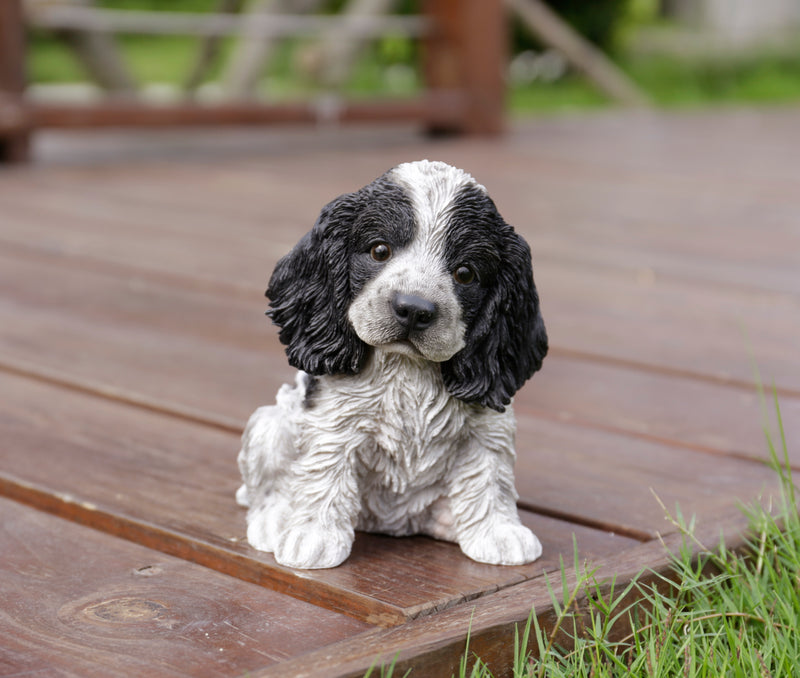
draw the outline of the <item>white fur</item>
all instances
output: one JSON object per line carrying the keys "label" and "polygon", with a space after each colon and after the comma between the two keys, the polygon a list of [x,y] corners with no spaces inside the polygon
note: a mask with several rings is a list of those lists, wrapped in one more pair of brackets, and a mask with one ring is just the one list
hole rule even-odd
{"label": "white fur", "polygon": [[[244,482],[236,499],[249,508],[247,538],[256,549],[273,552],[278,563],[296,568],[324,568],[338,565],[349,556],[356,529],[398,536],[424,534],[458,543],[465,554],[478,561],[510,565],[534,561],[542,552],[538,539],[519,522],[513,478],[515,421],[510,407],[503,413],[453,398],[444,387],[438,363],[448,359],[463,347],[465,330],[451,272],[444,269],[443,248],[449,207],[462,186],[476,183],[469,175],[443,164],[422,162],[397,167],[391,178],[405,188],[415,208],[417,233],[409,248],[393,257],[350,305],[348,317],[361,340],[374,347],[365,367],[356,376],[330,375],[319,377],[311,388],[311,377],[299,371],[295,386],[282,386],[275,406],[258,408],[245,429],[239,463]],[[431,327],[398,342],[388,299],[397,292],[422,296],[437,303],[437,317]]]}
{"label": "white fur", "polygon": [[[461,318],[460,307],[453,291],[452,273],[444,267],[444,250],[449,211],[459,190],[468,185],[479,185],[465,172],[440,162],[421,161],[400,165],[390,172],[391,180],[404,187],[415,209],[416,237],[409,247],[392,258],[378,277],[370,281],[349,307],[348,317],[361,340],[372,346],[383,346],[403,353],[421,355],[434,362],[444,362],[464,347],[465,328]],[[395,331],[389,299],[396,293],[414,295],[428,299],[436,304],[438,311],[434,325],[422,333],[412,334],[405,343],[394,344],[392,332]]]}

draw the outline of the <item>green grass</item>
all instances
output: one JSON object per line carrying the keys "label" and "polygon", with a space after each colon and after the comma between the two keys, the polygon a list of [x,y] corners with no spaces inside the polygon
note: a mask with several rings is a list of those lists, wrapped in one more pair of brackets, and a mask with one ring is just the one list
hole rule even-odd
{"label": "green grass", "polygon": [[609,105],[608,99],[586,81],[574,75],[570,75],[553,83],[539,82],[524,86],[510,88],[508,102],[513,115],[520,116],[537,113],[560,113],[573,111],[598,109]]}
{"label": "green grass", "polygon": [[[702,558],[694,560],[688,548],[676,556],[673,576],[657,577],[655,583],[633,585],[640,602],[633,608],[620,605],[622,593],[615,598],[605,594],[590,573],[583,572],[577,591],[593,593],[590,623],[574,618],[567,605],[560,608],[560,627],[571,641],[566,646],[551,643],[552,636],[533,622],[532,631],[541,659],[530,659],[518,668],[521,676],[575,677],[672,676],[720,677],[792,676],[800,665],[800,637],[796,631],[800,622],[800,598],[797,579],[800,568],[800,522],[787,505],[783,514],[784,524],[760,509],[751,515],[753,536],[747,557],[721,549],[704,551]],[[629,622],[633,630],[621,639],[612,641],[608,631],[622,620]],[[708,576],[709,567],[718,574]]]}
{"label": "green grass", "polygon": [[[764,53],[728,58],[672,58],[660,55],[652,55],[636,57],[623,55],[619,57],[620,66],[657,106],[668,108],[682,108],[715,105],[746,104],[780,104],[800,101],[800,49],[791,54]],[[553,83],[537,82],[512,89],[510,98],[512,111],[519,115],[547,112],[594,109],[611,105],[610,101],[586,80],[575,74],[571,74]]]}
{"label": "green grass", "polygon": [[[647,678],[782,678],[800,674],[800,516],[777,399],[775,403],[780,441],[773,441],[764,423],[773,466],[781,481],[782,495],[776,511],[757,505],[746,510],[751,536],[744,549],[729,552],[722,543],[713,547],[698,542],[692,523],[686,524],[680,516],[667,516],[684,537],[684,547],[673,555],[672,571],[665,574],[645,572],[622,589],[599,582],[592,571],[581,566],[576,555],[573,565],[578,577],[575,587],[567,587],[567,569],[562,562],[559,585],[550,587],[556,621],[552,629],[540,628],[534,609],[525,627],[516,631],[513,673],[514,678],[621,678],[629,676]],[[492,674],[483,662],[469,652],[469,634],[458,674],[459,678],[492,678]],[[392,678],[396,672],[394,663],[371,671],[366,675]],[[411,670],[402,675],[413,678],[418,671]]]}
{"label": "green grass", "polygon": [[[777,400],[775,406],[781,439],[776,442],[766,433],[773,464],[783,489],[779,510],[771,512],[758,505],[747,510],[751,536],[744,551],[727,551],[722,544],[712,549],[698,541],[692,528],[679,517],[668,517],[685,536],[685,547],[674,556],[673,572],[666,575],[644,573],[624,590],[608,592],[590,571],[574,566],[580,573],[577,585],[560,596],[551,595],[557,615],[556,626],[548,631],[540,627],[533,613],[515,650],[514,678],[620,678],[624,676],[714,678],[723,676],[737,678],[798,676],[800,660],[800,517]],[[478,660],[471,674],[462,663],[461,677],[491,678],[491,673]],[[573,612],[576,599],[589,600],[589,614],[577,615]],[[521,652],[530,634],[537,658]],[[619,638],[619,623],[627,630]],[[629,604],[632,595],[637,602]]]}
{"label": "green grass", "polygon": [[[199,43],[197,39],[178,36],[126,36],[117,39],[118,45],[133,76],[140,83],[151,82],[181,84],[186,78],[197,54]],[[28,55],[28,68],[30,80],[35,83],[64,83],[85,81],[88,77],[72,51],[62,43],[38,34],[34,39]],[[230,49],[229,40],[224,46],[225,52]],[[220,71],[218,67],[212,71],[212,77]]]}
{"label": "green grass", "polygon": [[800,49],[794,53],[784,55],[767,53],[723,59],[718,57],[692,60],[669,58],[662,56],[650,56],[628,61],[624,66],[631,75],[650,95],[657,104],[668,106],[694,106],[712,103],[782,103],[800,100]]}

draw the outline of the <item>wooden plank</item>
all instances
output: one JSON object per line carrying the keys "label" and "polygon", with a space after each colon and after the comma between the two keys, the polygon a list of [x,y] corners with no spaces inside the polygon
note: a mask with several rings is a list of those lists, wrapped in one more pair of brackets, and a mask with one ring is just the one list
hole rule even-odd
{"label": "wooden plank", "polygon": [[522,506],[567,520],[645,540],[671,530],[661,503],[674,515],[678,511],[687,518],[695,516],[702,522],[768,495],[777,489],[777,475],[763,463],[746,462],[724,455],[705,453],[622,436],[609,432],[518,416],[516,482]]}
{"label": "wooden plank", "polygon": [[[235,15],[219,13],[196,13],[161,11],[117,10],[92,7],[54,5],[43,9],[31,15],[31,23],[38,27],[53,30],[87,30],[106,33],[186,34],[196,36],[246,36],[280,38],[316,35],[329,29],[342,21],[338,15],[307,15],[282,13],[266,16],[255,14]],[[410,36],[422,35],[429,30],[429,21],[423,16],[384,15],[380,16],[363,16],[351,26],[351,31],[360,35],[375,37],[389,33]]]}
{"label": "wooden plank", "polygon": [[[259,678],[276,678],[288,674],[310,678],[360,678],[373,665],[392,665],[395,676],[423,671],[425,675],[457,676],[469,633],[468,667],[477,655],[495,675],[512,676],[513,656],[516,639],[520,638],[533,609],[545,634],[549,635],[556,622],[551,595],[562,601],[575,586],[577,572],[568,566],[565,573],[565,588],[558,573],[547,582],[542,578],[524,583],[459,607],[394,628],[365,633],[356,640],[346,641],[287,663],[276,670],[267,668]],[[669,575],[673,554],[683,547],[696,554],[700,552],[694,543],[684,544],[682,535],[670,535],[661,542],[651,542],[586,565],[606,595],[613,583],[617,596],[625,584],[635,578],[644,584],[656,581],[658,574]],[[720,543],[720,536],[724,533],[726,546],[740,549],[744,544],[746,525],[741,515],[721,516],[718,523],[697,530],[696,537],[711,550]],[[576,610],[588,623],[593,607],[586,594],[576,597]],[[528,649],[537,654],[535,641],[531,640]],[[620,636],[625,633],[623,620]]]}
{"label": "wooden plank", "polygon": [[106,127],[159,127],[227,125],[296,124],[345,124],[398,122],[405,121],[430,121],[437,124],[455,124],[461,119],[460,96],[454,93],[438,93],[434,92],[417,99],[376,101],[353,101],[345,99],[324,97],[308,102],[277,104],[264,104],[240,102],[203,105],[192,102],[163,106],[114,101],[88,105],[45,103],[32,103],[29,107],[31,126],[36,129],[94,129]]}
{"label": "wooden plank", "polygon": [[[199,247],[195,262],[182,265],[192,278],[169,276],[90,259],[54,256],[42,251],[17,250],[15,257],[0,255],[1,306],[0,359],[7,366],[105,389],[123,390],[118,395],[174,411],[194,410],[197,417],[238,426],[256,406],[271,401],[279,385],[292,378],[274,330],[263,316],[265,302],[260,292],[266,276],[254,272],[249,300],[241,288],[219,289],[210,280],[208,285],[195,285],[194,272],[212,264],[211,250],[225,252],[224,240],[214,235],[203,246],[200,224],[192,241]],[[643,371],[633,364],[581,359],[555,346],[542,371],[517,397],[518,405],[526,411],[705,449],[763,458],[767,452],[760,426],[761,414],[755,391],[693,377],[672,367]],[[151,264],[169,250],[178,249],[185,236],[171,238],[144,224],[138,238],[112,248],[114,239],[103,240],[101,230],[87,229],[83,235],[62,235],[45,219],[29,223],[28,236],[56,249],[83,248],[82,242],[106,242],[102,257],[111,257],[115,251]],[[781,397],[785,425],[790,441],[800,434],[800,399],[785,394]],[[775,440],[779,437],[774,423],[770,429]],[[141,244],[156,237],[157,246]],[[58,240],[47,242],[51,231]],[[800,454],[792,448],[796,464]],[[49,340],[57,333],[59,342]]]}
{"label": "wooden plank", "polygon": [[555,267],[540,265],[539,287],[549,322],[548,329],[556,348],[584,356],[605,357],[623,363],[654,366],[678,374],[689,372],[717,382],[745,385],[754,383],[753,365],[757,365],[767,383],[774,383],[781,393],[794,396],[800,394],[800,362],[794,349],[794,338],[800,335],[800,315],[795,312],[796,302],[792,297],[759,291],[748,292],[697,285],[693,282],[667,281],[654,284],[638,283],[634,275],[588,273],[582,266]]}
{"label": "wooden plank", "polygon": [[[794,227],[800,210],[793,188],[795,182],[783,180],[783,187],[748,175],[741,177],[708,169],[704,175],[692,170],[690,157],[682,161],[690,166],[680,174],[666,174],[658,168],[645,173],[642,162],[626,167],[610,150],[603,164],[589,156],[562,159],[528,147],[526,129],[515,135],[520,147],[485,148],[468,145],[437,145],[435,155],[468,168],[483,167],[479,177],[489,188],[506,217],[524,231],[532,243],[537,263],[550,258],[589,267],[618,268],[636,277],[638,284],[649,281],[657,285],[662,276],[731,285],[800,292],[795,253],[800,247]],[[282,157],[279,165],[269,162],[233,163],[191,168],[148,168],[148,172],[117,169],[114,174],[86,171],[53,179],[37,178],[49,185],[52,204],[60,203],[58,197],[69,183],[74,201],[90,187],[80,188],[81,176],[107,188],[107,194],[93,196],[96,211],[117,201],[133,204],[135,195],[146,199],[140,210],[160,206],[193,219],[206,213],[229,219],[233,215],[247,215],[247,222],[229,222],[231,237],[252,222],[278,208],[282,217],[293,206],[298,235],[313,222],[319,207],[334,196],[372,178],[396,160],[384,149],[371,155],[364,151],[352,157],[355,176],[336,174],[332,157]],[[421,144],[403,151],[404,156],[429,155],[433,150]],[[660,154],[639,151],[651,165],[660,162]],[[314,180],[300,183],[292,178],[304,171]],[[658,130],[670,138],[668,121],[659,121]],[[757,238],[752,237],[755,218],[761,225]],[[214,189],[197,195],[198,183]]]}
{"label": "wooden plank", "polygon": [[[0,361],[9,369],[77,385],[114,397],[238,430],[251,411],[273,399],[279,385],[293,378],[274,330],[263,316],[266,301],[255,290],[249,300],[234,291],[195,286],[191,279],[165,277],[124,267],[49,255],[33,256],[19,250],[16,257],[0,255]],[[670,371],[645,371],[621,364],[572,357],[554,348],[543,369],[517,397],[517,412],[621,432],[698,449],[766,459],[767,449],[761,427],[762,413],[755,390],[729,386]],[[790,441],[800,436],[800,398],[781,397],[784,427]],[[771,401],[767,406],[773,440],[780,440]],[[147,259],[147,249],[131,241],[132,255]],[[795,464],[800,464],[800,451],[789,448]],[[167,248],[152,248],[156,257]]]}
{"label": "wooden plank", "polygon": [[[602,356],[639,365],[649,365],[678,373],[689,372],[723,383],[753,384],[753,364],[758,365],[767,383],[774,381],[780,392],[790,396],[800,394],[800,363],[797,359],[792,338],[800,335],[800,316],[793,312],[795,303],[792,297],[759,290],[744,293],[739,289],[707,287],[680,280],[642,280],[634,272],[586,270],[585,265],[537,260],[537,275],[553,346],[579,355]],[[268,272],[280,253],[276,249],[265,245],[262,262],[259,250],[238,256],[234,250],[220,251],[215,259],[210,249],[195,241],[202,258],[186,257],[187,263],[178,265],[198,269],[208,262],[216,268],[215,278],[246,281],[256,296],[262,288]],[[180,239],[168,236],[173,249],[154,252],[154,258],[179,262]],[[140,260],[148,261],[146,252],[153,248],[141,239],[131,247],[140,252]],[[109,239],[102,248],[120,252],[125,250]]]}
{"label": "wooden plank", "polygon": [[[544,368],[515,398],[515,409],[520,412],[546,417],[579,426],[588,426],[635,435],[644,439],[706,451],[751,458],[767,459],[769,454],[764,425],[775,443],[781,436],[775,413],[772,395],[768,387],[764,404],[755,388],[739,388],[667,372],[646,371],[627,365],[569,356],[565,353],[554,352],[547,358]],[[779,401],[785,434],[789,441],[800,440],[800,399],[783,395]],[[789,450],[794,467],[800,468],[800,455],[791,444]]]}
{"label": "wooden plank", "polygon": [[22,162],[27,160],[29,152],[29,138],[27,112],[22,103],[22,97],[25,87],[25,36],[22,18],[21,0],[5,0],[0,5],[0,162]]}
{"label": "wooden plank", "polygon": [[130,408],[114,402],[7,375],[0,375],[3,392],[9,394],[0,423],[0,436],[6,442],[0,450],[0,493],[154,548],[372,622],[391,625],[532,578],[557,565],[559,554],[572,554],[574,532],[581,552],[592,557],[627,547],[630,540],[540,516],[526,516],[547,546],[547,555],[531,566],[499,567],[471,562],[453,545],[424,538],[396,539],[359,534],[351,557],[343,566],[330,570],[298,572],[276,565],[271,555],[256,552],[244,543],[244,511],[235,505],[234,494],[239,481],[235,460],[239,437],[229,433]]}
{"label": "wooden plank", "polygon": [[[584,169],[606,167],[612,177],[617,171],[644,170],[654,179],[665,179],[667,188],[698,178],[702,181],[694,188],[729,184],[729,196],[735,199],[739,189],[755,190],[772,187],[775,191],[795,185],[798,169],[791,159],[799,135],[797,121],[800,112],[797,105],[769,108],[749,107],[648,115],[618,112],[575,118],[567,116],[553,116],[522,127],[515,143],[506,149],[510,161],[526,155],[557,163],[582,161]],[[703,198],[703,192],[689,192],[695,200]]]}
{"label": "wooden plank", "polygon": [[[535,253],[559,260],[632,272],[642,282],[658,284],[665,278],[741,289],[749,287],[797,294],[800,290],[796,273],[798,237],[792,226],[800,212],[800,205],[789,183],[766,182],[756,177],[706,176],[689,170],[678,177],[635,166],[622,168],[605,164],[548,158],[544,150],[538,158],[525,155],[507,161],[507,176],[490,185],[507,218],[531,235]],[[536,191],[528,189],[531,174],[535,175]]]}
{"label": "wooden plank", "polygon": [[[759,275],[757,270],[737,285],[709,286],[674,275],[666,277],[650,268],[604,266],[601,270],[591,267],[592,257],[576,257],[566,262],[536,255],[536,268],[555,345],[584,354],[607,354],[617,359],[693,372],[718,380],[752,384],[752,373],[748,342],[741,327],[747,328],[755,357],[768,379],[773,376],[785,393],[798,392],[800,377],[789,338],[798,334],[792,298],[763,289],[751,290],[749,285]],[[230,248],[224,252],[204,248],[201,242],[196,243],[208,276],[227,283],[247,278],[247,285],[261,285],[272,262],[283,250],[283,243],[299,236],[313,217],[317,205],[309,208],[308,221],[280,235],[280,247],[265,247],[262,258],[249,239],[239,247],[232,236]],[[771,229],[758,239],[762,244],[757,256],[763,269],[771,250],[784,259],[782,279],[798,285],[790,267],[793,252],[791,231],[785,227],[782,234]],[[170,261],[187,270],[182,258],[196,270],[202,266],[194,257],[177,256],[187,248],[169,235],[172,248],[153,254],[163,260],[165,269]],[[723,237],[724,229],[709,227],[710,234],[676,239],[682,242],[712,243],[738,240]],[[103,214],[114,214],[114,199],[105,202],[98,198],[90,203],[97,212],[95,228],[99,228]],[[723,261],[727,281],[740,264],[749,270],[747,259]],[[640,336],[642,332],[655,334],[655,344],[627,342],[627,337]],[[693,332],[662,332],[660,323],[670,327],[691,327]],[[648,246],[650,251],[658,251],[666,241],[661,235]],[[119,250],[110,239],[94,249]],[[705,258],[709,271],[718,268],[708,251]],[[542,236],[523,228],[535,246]],[[198,217],[197,224],[211,228],[211,218]],[[622,230],[608,231],[610,239],[623,239]],[[528,203],[515,201],[512,214],[522,210]],[[685,244],[674,251],[673,261],[680,260]],[[179,221],[178,214],[198,214],[179,208],[172,221]],[[560,251],[565,251],[568,233],[560,239]],[[135,212],[145,221],[148,211],[141,208]],[[273,168],[264,184],[275,182]],[[587,252],[591,252],[594,240],[586,240]],[[701,267],[701,257],[695,257],[695,271]],[[131,205],[132,199],[124,196],[122,204]],[[515,187],[515,195],[524,194],[520,186]],[[256,223],[248,218],[247,231]],[[587,307],[593,310],[592,315],[583,315]],[[709,344],[721,350],[706,351]],[[664,229],[651,228],[654,234]],[[615,322],[602,322],[604,317]]]}
{"label": "wooden plank", "polygon": [[7,675],[121,676],[126,675],[190,676],[226,676],[250,673],[367,631],[369,625],[195,565],[48,515],[5,499],[0,499],[0,599],[0,674]]}

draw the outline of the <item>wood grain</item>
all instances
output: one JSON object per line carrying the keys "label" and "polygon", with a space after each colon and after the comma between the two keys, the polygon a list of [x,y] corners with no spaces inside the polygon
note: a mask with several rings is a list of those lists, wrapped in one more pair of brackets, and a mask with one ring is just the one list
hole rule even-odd
{"label": "wood grain", "polygon": [[[533,609],[545,634],[553,629],[557,616],[553,610],[551,594],[563,600],[564,591],[572,591],[577,580],[574,569],[567,572],[563,587],[560,574],[546,582],[542,577],[430,617],[422,618],[393,629],[370,631],[355,639],[342,642],[259,674],[262,678],[273,678],[290,674],[299,678],[357,678],[364,675],[368,667],[394,664],[395,675],[411,671],[433,676],[458,675],[460,662],[466,648],[466,636],[469,629],[469,666],[479,656],[496,676],[512,676],[515,633],[521,634]],[[662,542],[649,542],[587,565],[601,590],[607,592],[614,581],[619,594],[619,584],[636,578],[643,583],[654,580],[654,573],[669,574],[674,553],[684,546],[681,535],[671,535]],[[718,546],[722,534],[726,535],[725,543],[731,548],[742,548],[746,535],[746,524],[741,515],[721,515],[714,524],[697,530],[696,537],[709,549]],[[577,596],[578,610],[584,614],[589,607],[585,594]],[[532,640],[529,649],[536,654],[536,645]],[[699,552],[695,546],[688,545],[690,552]]]}
{"label": "wood grain", "polygon": [[[74,544],[114,543],[166,558],[168,554],[207,567],[186,581],[225,581],[297,605],[347,612],[347,632],[303,656],[264,670],[265,675],[362,675],[378,653],[399,653],[399,667],[452,674],[473,616],[472,645],[503,675],[510,659],[502,651],[535,602],[545,623],[552,611],[542,574],[571,559],[574,533],[580,554],[625,581],[643,567],[664,568],[667,559],[653,536],[673,531],[651,489],[669,509],[696,515],[703,539],[727,525],[736,532],[744,522],[734,503],[767,496],[777,480],[760,462],[765,452],[752,364],[778,389],[794,465],[800,458],[791,442],[800,432],[800,365],[796,350],[800,291],[796,152],[797,110],[766,112],[669,115],[603,115],[581,120],[542,120],[517,127],[506,143],[430,143],[401,133],[379,143],[366,133],[318,134],[290,143],[259,134],[252,150],[216,154],[223,147],[206,139],[207,153],[189,151],[190,140],[159,142],[122,164],[113,134],[100,139],[99,164],[56,166],[0,173],[0,494],[96,529],[53,548],[53,562],[84,564]],[[552,348],[544,368],[515,399],[519,423],[517,476],[525,520],[545,544],[545,560],[526,568],[495,568],[470,562],[453,545],[422,538],[394,539],[358,534],[351,560],[336,570],[296,574],[243,543],[244,515],[235,505],[237,434],[245,417],[292,375],[267,320],[262,292],[274,262],[311,226],[322,204],[412,157],[437,157],[475,172],[507,218],[530,240]],[[186,599],[206,600],[198,591],[170,582],[168,588]],[[30,631],[42,620],[27,608],[17,621]],[[0,562],[27,557],[20,548],[0,548]],[[63,672],[87,676],[77,652]],[[208,587],[209,600],[220,601],[229,589]],[[58,519],[10,504],[37,521]],[[364,621],[391,628],[365,629]],[[50,530],[37,522],[27,531]]]}
{"label": "wood grain", "polygon": [[[692,180],[662,184],[652,181],[649,192],[629,188],[643,174],[630,168],[609,177],[596,167],[591,173],[570,164],[557,173],[544,162],[526,168],[537,178],[540,193],[528,191],[522,182],[522,162],[492,176],[503,211],[533,243],[536,272],[554,347],[585,356],[633,361],[639,366],[693,373],[716,382],[753,384],[753,362],[785,395],[800,394],[800,378],[790,337],[799,335],[794,291],[797,240],[791,227],[799,208],[789,202],[751,245],[745,233],[751,219],[734,218],[727,203],[738,200],[740,215],[776,211],[759,193],[728,198],[720,184],[714,182],[710,207],[692,196]],[[23,192],[8,197],[11,224],[5,230],[19,243],[38,221],[45,230],[53,218],[74,220],[77,227],[49,236],[62,251],[105,257],[118,264],[137,262],[147,269],[189,275],[244,295],[260,293],[275,260],[310,226],[320,206],[341,191],[354,188],[355,180],[332,180],[328,158],[318,159],[317,199],[300,195],[296,186],[278,197],[285,184],[274,165],[247,167],[252,172],[263,171],[263,190],[251,179],[235,190],[226,187],[244,173],[241,168],[220,169],[205,176],[197,168],[171,180],[169,189],[156,187],[158,173],[148,181],[126,172],[124,176],[105,180],[86,171],[104,190],[87,202],[87,196],[49,185],[47,201]],[[456,160],[483,163],[492,159],[487,151],[469,149],[456,155]],[[135,235],[143,223],[161,231],[156,248]],[[207,184],[218,202],[215,209],[195,200],[198,185]],[[568,197],[578,191],[584,196],[596,190],[597,198],[573,208]],[[293,199],[304,204],[305,217],[283,218]],[[560,210],[551,214],[541,200],[552,201]],[[650,215],[670,214],[669,224]],[[229,243],[222,249],[219,238],[224,234]],[[688,200],[679,202],[680,189],[686,192]],[[280,170],[290,176],[291,165]],[[161,197],[172,188],[173,197]]]}
{"label": "wood grain", "polygon": [[235,504],[234,493],[240,481],[235,461],[239,440],[232,434],[49,385],[7,375],[0,376],[3,392],[11,395],[0,424],[0,432],[7,443],[1,450],[0,493],[97,528],[295,596],[378,623],[390,624],[440,609],[528,579],[558,565],[559,555],[572,556],[574,532],[580,550],[589,558],[629,547],[631,540],[542,516],[525,516],[547,546],[547,556],[531,566],[499,567],[470,562],[455,545],[424,538],[397,539],[360,534],[348,563],[334,570],[298,572],[277,565],[271,555],[256,552],[244,542],[245,512]]}
{"label": "wood grain", "polygon": [[[83,265],[71,257],[24,250],[15,257],[0,252],[0,363],[11,369],[79,385],[129,401],[237,429],[255,407],[272,401],[279,386],[293,377],[273,328],[263,314],[266,303],[259,292],[248,298],[220,290],[193,287],[185,278],[174,280],[114,265]],[[761,425],[763,413],[755,387],[735,386],[672,370],[641,370],[629,361],[621,363],[563,351],[554,347],[542,370],[517,397],[517,411],[616,431],[673,444],[755,458],[766,458],[767,448]],[[784,428],[790,441],[800,435],[800,399],[781,394]],[[771,401],[766,406],[773,441],[780,438]],[[800,464],[800,451],[790,448],[794,464]]]}
{"label": "wood grain", "polygon": [[636,537],[645,540],[673,530],[660,503],[674,516],[679,512],[686,518],[712,516],[735,509],[740,503],[750,503],[777,490],[777,475],[763,463],[744,461],[732,457],[664,445],[641,439],[630,439],[608,432],[518,416],[516,480],[522,506],[571,521]]}
{"label": "wood grain", "polygon": [[258,670],[369,630],[369,625],[113,537],[0,498],[0,592],[1,674],[6,675],[36,674],[98,676],[148,675],[169,676],[226,676]]}

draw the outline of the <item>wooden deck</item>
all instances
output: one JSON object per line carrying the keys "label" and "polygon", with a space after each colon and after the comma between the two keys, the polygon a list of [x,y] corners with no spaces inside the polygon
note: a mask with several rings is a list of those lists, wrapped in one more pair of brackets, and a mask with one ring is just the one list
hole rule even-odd
{"label": "wooden deck", "polygon": [[[800,465],[800,110],[671,114],[620,114],[519,124],[503,141],[425,141],[409,129],[178,133],[37,137],[33,166],[0,169],[0,590],[0,675],[117,676],[360,676],[380,656],[421,677],[453,674],[470,625],[474,649],[502,676],[510,658],[514,624],[525,621],[533,605],[546,624],[550,599],[542,574],[572,560],[574,534],[581,558],[624,580],[646,565],[662,569],[667,561],[659,534],[674,546],[679,540],[658,502],[698,517],[699,533],[713,542],[723,527],[734,544],[744,524],[737,503],[765,496],[777,483],[768,468],[753,366],[778,393],[794,465]],[[238,436],[244,420],[291,376],[274,330],[264,318],[263,290],[273,265],[312,224],[322,204],[404,160],[438,158],[470,170],[490,191],[502,212],[530,241],[552,349],[544,368],[515,399],[519,423],[517,479],[522,516],[544,543],[544,557],[532,566],[503,568],[472,563],[453,545],[422,538],[395,539],[358,534],[352,558],[332,571],[294,572],[250,548],[244,539],[244,512],[236,506]]]}

